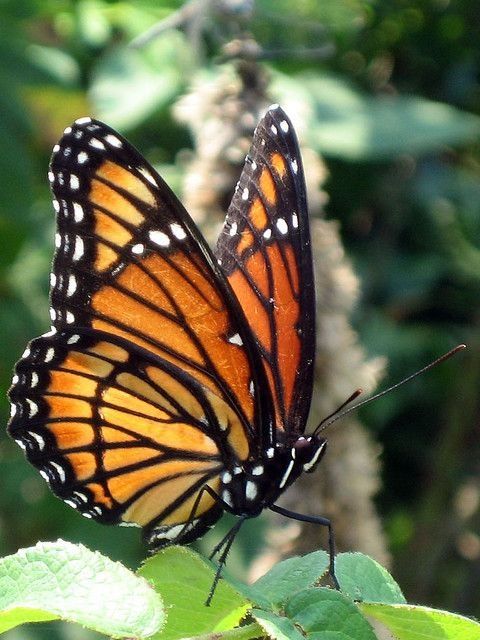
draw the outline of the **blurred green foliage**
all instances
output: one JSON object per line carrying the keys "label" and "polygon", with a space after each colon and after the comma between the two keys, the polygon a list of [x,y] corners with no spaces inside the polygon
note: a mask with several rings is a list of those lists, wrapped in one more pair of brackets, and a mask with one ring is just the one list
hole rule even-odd
{"label": "blurred green foliage", "polygon": [[[396,566],[393,571],[410,599],[480,616],[479,591],[480,559],[478,390],[480,374],[478,329],[480,321],[480,5],[466,1],[314,0],[258,0],[251,15],[247,2],[237,2],[235,19],[212,11],[202,23],[200,40],[171,28],[146,47],[134,50],[127,43],[181,6],[179,1],[139,0],[134,3],[102,0],[4,0],[0,6],[0,384],[4,398],[13,366],[28,340],[48,329],[47,288],[54,224],[45,174],[50,151],[67,123],[90,112],[118,128],[179,185],[175,155],[189,144],[189,133],[172,120],[169,109],[203,71],[215,74],[221,46],[240,29],[249,29],[265,53],[275,95],[308,105],[311,146],[325,155],[330,171],[328,216],[341,221],[344,242],[363,283],[363,296],[354,321],[369,352],[390,357],[389,379],[396,381],[459,342],[468,342],[469,350],[407,387],[365,408],[362,415],[384,446],[384,487],[377,501],[386,523]],[[143,553],[136,531],[103,527],[83,519],[53,498],[41,478],[26,464],[20,451],[4,434],[0,436],[0,555],[43,539],[62,538],[82,542],[134,567]],[[51,629],[21,630],[22,636],[53,637]],[[7,420],[8,402],[0,402],[2,424]]]}

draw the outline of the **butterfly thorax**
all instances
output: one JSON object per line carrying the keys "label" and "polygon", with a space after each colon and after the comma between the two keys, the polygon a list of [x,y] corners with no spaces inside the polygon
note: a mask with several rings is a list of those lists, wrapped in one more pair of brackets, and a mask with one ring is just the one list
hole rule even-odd
{"label": "butterfly thorax", "polygon": [[326,450],[326,440],[313,435],[307,437],[301,436],[293,440],[277,442],[276,447],[268,448],[263,460],[248,461],[241,466],[237,465],[223,473],[222,478],[221,498],[230,511],[236,515],[246,515],[250,517],[255,517],[264,509],[272,505],[281,493],[303,473],[313,471],[323,456]]}

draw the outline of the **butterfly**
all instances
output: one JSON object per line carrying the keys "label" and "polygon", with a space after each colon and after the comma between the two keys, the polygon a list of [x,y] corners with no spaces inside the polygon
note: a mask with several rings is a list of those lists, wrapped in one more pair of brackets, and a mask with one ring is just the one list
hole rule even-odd
{"label": "butterfly", "polygon": [[10,395],[12,415],[7,429],[56,495],[84,516],[102,522],[140,525],[151,548],[199,539],[226,511],[239,517],[239,523],[226,540],[223,561],[240,523],[268,508],[294,518],[330,525],[328,520],[291,513],[274,502],[304,472],[312,472],[326,451],[326,440],[315,433],[304,435],[312,394],[315,344],[315,296],[305,184],[299,148],[292,124],[282,109],[274,104],[260,121],[217,243],[213,253],[185,209],[160,176],[128,142],[108,126],[87,117],[76,120],[53,149],[49,175],[57,219],[56,248],[50,282],[52,330],[31,341],[16,367]]}

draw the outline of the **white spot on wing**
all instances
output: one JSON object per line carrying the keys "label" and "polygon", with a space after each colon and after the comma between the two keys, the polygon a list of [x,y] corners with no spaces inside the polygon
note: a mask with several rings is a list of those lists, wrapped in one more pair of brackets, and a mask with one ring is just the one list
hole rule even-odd
{"label": "white spot on wing", "polygon": [[298,164],[296,159],[293,159],[291,162],[291,166],[294,173],[295,174],[299,173],[298,172]]}
{"label": "white spot on wing", "polygon": [[169,529],[164,531],[162,531],[162,537],[163,537],[167,539],[172,540],[178,537],[178,536],[182,531],[185,525],[181,524],[173,526]]}
{"label": "white spot on wing", "polygon": [[74,334],[67,340],[67,344],[71,345],[76,343],[80,340],[80,336],[78,334]]}
{"label": "white spot on wing", "polygon": [[64,468],[58,463],[54,461],[51,461],[50,464],[53,468],[58,474],[59,481],[63,483],[66,479],[66,476]]}
{"label": "white spot on wing", "polygon": [[105,150],[106,148],[103,142],[100,140],[96,138],[91,138],[89,142],[89,145],[93,148],[95,148],[101,150]]}
{"label": "white spot on wing", "polygon": [[245,187],[242,193],[242,200],[247,201],[249,197],[249,189],[246,187]]}
{"label": "white spot on wing", "polygon": [[276,135],[277,135],[278,131],[276,126],[273,123],[270,128],[273,134]]}
{"label": "white spot on wing", "polygon": [[83,151],[82,151],[78,153],[77,160],[79,164],[84,164],[88,161],[89,157],[87,152]]}
{"label": "white spot on wing", "polygon": [[257,476],[261,475],[264,473],[264,469],[263,465],[258,465],[252,469],[252,475]]}
{"label": "white spot on wing", "polygon": [[60,209],[60,207],[59,203],[55,198],[52,202],[54,210],[57,213],[59,213]]}
{"label": "white spot on wing", "polygon": [[70,177],[70,188],[73,190],[78,190],[80,186],[80,184],[78,176],[74,174],[71,174]]}
{"label": "white spot on wing", "polygon": [[263,233],[263,237],[267,240],[269,240],[270,239],[272,235],[272,231],[271,228],[267,228]]}
{"label": "white spot on wing", "polygon": [[122,143],[120,139],[114,135],[112,134],[106,134],[108,135],[104,136],[104,140],[113,146],[117,148],[121,148],[122,147]]}
{"label": "white spot on wing", "polygon": [[81,259],[84,254],[84,244],[83,240],[80,236],[76,236],[75,239],[75,245],[74,252],[72,258],[75,262]]}
{"label": "white spot on wing", "polygon": [[89,117],[82,117],[76,120],[75,119],[75,124],[80,125],[80,126],[92,122],[92,119]]}
{"label": "white spot on wing", "polygon": [[55,180],[55,176],[53,172],[51,171],[49,171],[47,175],[48,177],[49,182],[52,184]]}
{"label": "white spot on wing", "polygon": [[284,218],[278,218],[276,222],[276,225],[278,230],[282,235],[286,235],[288,232],[288,227],[287,223]]}
{"label": "white spot on wing", "polygon": [[187,234],[181,225],[177,223],[172,223],[170,226],[172,233],[178,240],[181,240],[185,239]]}
{"label": "white spot on wing", "polygon": [[131,249],[131,252],[136,255],[140,255],[144,253],[145,248],[144,244],[140,243],[136,243],[138,244],[133,245]]}
{"label": "white spot on wing", "polygon": [[10,407],[10,417],[12,418],[16,415],[17,409],[16,405],[12,403]]}
{"label": "white spot on wing", "polygon": [[67,291],[66,293],[67,297],[71,297],[75,292],[77,288],[77,281],[74,275],[70,273],[69,277]]}
{"label": "white spot on wing", "polygon": [[70,311],[67,311],[66,314],[66,321],[68,324],[72,324],[75,322],[75,318],[74,314]]}
{"label": "white spot on wing", "polygon": [[168,247],[170,244],[170,239],[167,234],[161,231],[157,230],[153,230],[149,232],[149,237],[151,241],[159,246],[164,247]]}
{"label": "white spot on wing", "polygon": [[225,485],[226,484],[230,483],[232,479],[232,475],[227,471],[222,475],[222,481]]}
{"label": "white spot on wing", "polygon": [[267,449],[266,454],[269,459],[273,458],[274,454],[274,449],[275,448],[271,447]]}
{"label": "white spot on wing", "polygon": [[31,388],[35,388],[38,384],[39,380],[38,374],[36,372],[32,372],[31,377]]}
{"label": "white spot on wing", "polygon": [[55,233],[55,246],[58,250],[61,246],[61,236],[59,232]]}
{"label": "white spot on wing", "polygon": [[298,217],[296,213],[294,211],[292,214],[292,224],[293,228],[297,229],[298,227]]}
{"label": "white spot on wing", "polygon": [[35,402],[28,398],[25,398],[29,408],[29,418],[31,418],[35,416],[38,412],[38,406]]}
{"label": "white spot on wing", "polygon": [[82,206],[77,202],[73,202],[74,220],[77,223],[82,221],[84,217],[84,211]]}
{"label": "white spot on wing", "polygon": [[238,228],[238,226],[236,222],[234,222],[231,226],[229,231],[229,235],[232,237],[236,235]]}
{"label": "white spot on wing", "polygon": [[144,167],[138,167],[138,171],[154,186],[158,186],[156,181],[150,172]]}
{"label": "white spot on wing", "polygon": [[45,442],[44,438],[37,433],[33,431],[27,431],[27,433],[30,437],[36,441],[38,446],[40,450],[43,450],[45,446]]}
{"label": "white spot on wing", "polygon": [[289,130],[289,125],[287,121],[286,120],[282,120],[280,123],[280,128],[281,128],[283,132],[287,133]]}
{"label": "white spot on wing", "polygon": [[235,333],[235,334],[229,337],[228,340],[229,343],[239,345],[237,346],[242,346],[243,344],[243,342],[240,335],[237,333]]}
{"label": "white spot on wing", "polygon": [[44,360],[45,364],[46,363],[50,362],[53,358],[55,353],[53,348],[51,347],[47,350]]}
{"label": "white spot on wing", "polygon": [[68,135],[72,132],[72,128],[73,127],[69,126],[65,128],[63,133],[65,134],[63,135]]}

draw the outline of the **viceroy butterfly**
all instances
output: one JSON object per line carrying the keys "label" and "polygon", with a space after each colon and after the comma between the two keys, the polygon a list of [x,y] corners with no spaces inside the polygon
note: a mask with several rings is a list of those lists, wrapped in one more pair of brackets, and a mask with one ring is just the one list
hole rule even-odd
{"label": "viceroy butterfly", "polygon": [[108,126],[86,117],[67,128],[53,151],[49,175],[57,218],[56,249],[50,283],[52,329],[30,343],[17,365],[10,393],[12,413],[8,429],[55,494],[83,515],[105,523],[132,523],[143,527],[148,543],[154,547],[197,540],[226,510],[241,517],[227,541],[221,564],[243,519],[258,515],[264,508],[330,526],[326,519],[298,516],[275,505],[275,501],[302,472],[311,472],[325,454],[326,440],[316,434],[304,435],[312,393],[315,344],[315,305],[312,260],[303,168],[295,132],[283,109],[274,104],[259,123],[215,250],[211,251],[186,210],[158,174],[130,144]]}

